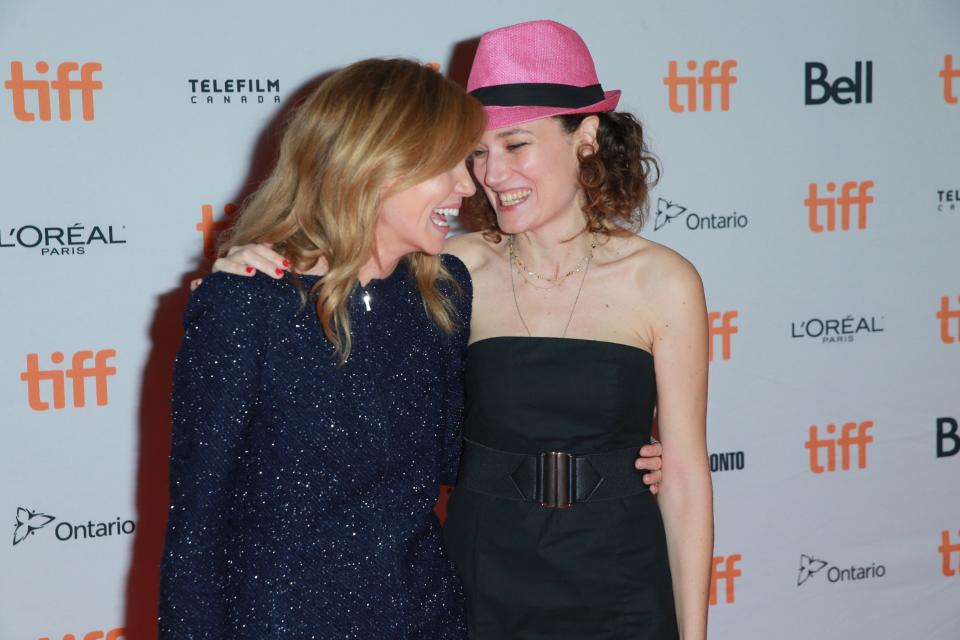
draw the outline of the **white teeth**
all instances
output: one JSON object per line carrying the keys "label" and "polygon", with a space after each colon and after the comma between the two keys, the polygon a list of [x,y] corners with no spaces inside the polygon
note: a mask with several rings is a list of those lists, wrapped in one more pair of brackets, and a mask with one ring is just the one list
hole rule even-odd
{"label": "white teeth", "polygon": [[512,192],[500,193],[498,195],[501,204],[509,206],[521,202],[527,198],[532,191],[527,189]]}
{"label": "white teeth", "polygon": [[442,227],[449,227],[449,223],[448,223],[444,220],[440,220],[432,218],[431,217],[431,222],[437,226]]}
{"label": "white teeth", "polygon": [[459,215],[459,208],[438,208],[433,210],[436,213],[443,216],[451,216],[455,217]]}

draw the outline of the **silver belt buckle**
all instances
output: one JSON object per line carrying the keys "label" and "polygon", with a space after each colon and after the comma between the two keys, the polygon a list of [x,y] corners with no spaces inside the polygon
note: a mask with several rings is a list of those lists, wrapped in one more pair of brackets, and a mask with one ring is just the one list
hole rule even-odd
{"label": "silver belt buckle", "polygon": [[541,471],[540,475],[541,487],[541,506],[545,508],[567,509],[573,505],[573,496],[572,486],[574,462],[574,455],[564,452],[546,452],[541,454]]}

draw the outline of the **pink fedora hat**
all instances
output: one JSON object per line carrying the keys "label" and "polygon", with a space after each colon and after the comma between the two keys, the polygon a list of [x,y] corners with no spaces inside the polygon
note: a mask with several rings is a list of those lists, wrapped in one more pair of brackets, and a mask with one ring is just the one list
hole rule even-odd
{"label": "pink fedora hat", "polygon": [[604,91],[601,87],[592,58],[582,38],[572,29],[551,20],[538,20],[501,28],[485,33],[481,38],[468,80],[467,91],[483,104],[488,118],[487,129],[496,129],[533,120],[564,114],[607,112],[616,108],[620,95],[620,90]]}

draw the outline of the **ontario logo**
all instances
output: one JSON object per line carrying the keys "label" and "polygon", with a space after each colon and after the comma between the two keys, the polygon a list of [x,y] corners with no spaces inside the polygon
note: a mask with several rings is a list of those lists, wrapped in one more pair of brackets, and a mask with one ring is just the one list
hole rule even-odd
{"label": "ontario logo", "polygon": [[866,566],[860,566],[852,565],[846,569],[829,563],[829,562],[812,555],[801,554],[797,583],[798,588],[826,570],[825,576],[828,582],[832,584],[847,582],[853,582],[883,578],[887,572],[884,565],[876,563]]}
{"label": "ontario logo", "polygon": [[658,231],[670,225],[677,219],[681,219],[685,228],[692,231],[703,230],[715,230],[738,229],[746,227],[749,221],[746,215],[735,212],[725,216],[699,214],[678,203],[658,197],[657,202],[657,209],[654,222],[654,231]]}
{"label": "ontario logo", "polygon": [[[129,519],[123,520],[118,516],[113,521],[105,522],[95,522],[89,519],[87,523],[74,523],[62,520],[53,528],[54,536],[58,541],[63,542],[118,536],[124,536],[133,534],[136,528],[135,522]],[[52,523],[56,517],[38,511],[34,511],[24,507],[18,507],[14,529],[13,546],[16,546],[34,535]]]}
{"label": "ontario logo", "polygon": [[18,507],[16,515],[16,520],[13,538],[13,547],[22,542],[39,530],[51,523],[55,518],[52,516],[35,511],[22,507]]}

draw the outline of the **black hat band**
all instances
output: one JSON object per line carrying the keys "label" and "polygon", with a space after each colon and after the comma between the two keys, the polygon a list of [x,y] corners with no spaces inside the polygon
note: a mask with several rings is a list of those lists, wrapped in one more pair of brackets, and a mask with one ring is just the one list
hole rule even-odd
{"label": "black hat band", "polygon": [[600,84],[580,87],[570,85],[546,83],[516,83],[483,87],[469,92],[485,106],[535,106],[573,108],[583,108],[605,100],[605,94]]}

